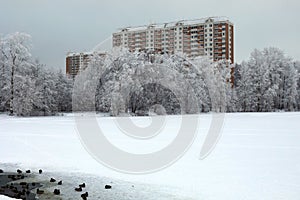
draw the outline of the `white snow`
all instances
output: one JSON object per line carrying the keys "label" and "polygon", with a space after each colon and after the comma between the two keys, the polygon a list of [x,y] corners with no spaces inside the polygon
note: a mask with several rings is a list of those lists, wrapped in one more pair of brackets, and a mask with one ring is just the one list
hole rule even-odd
{"label": "white snow", "polygon": [[[4,168],[6,164],[18,164],[25,169],[36,170],[40,168],[49,171],[63,173],[87,173],[125,181],[158,186],[162,191],[169,192],[178,197],[188,197],[192,199],[268,199],[272,200],[279,199],[300,199],[300,113],[241,113],[239,114],[226,114],[226,118],[221,139],[212,153],[204,160],[198,159],[202,145],[210,124],[211,114],[200,115],[200,126],[198,135],[193,145],[183,158],[167,169],[153,174],[141,175],[132,175],[119,173],[105,167],[94,160],[83,148],[76,132],[74,119],[72,115],[56,117],[22,118],[0,115],[0,168]],[[141,153],[156,151],[172,141],[180,124],[180,116],[168,116],[166,124],[166,129],[158,136],[148,141],[136,141],[131,138],[122,135],[115,126],[114,118],[106,117],[99,117],[98,122],[111,142],[120,148],[132,152]],[[140,126],[149,124],[149,118],[137,117],[133,120]],[[153,199],[157,198],[154,192]]]}
{"label": "white snow", "polygon": [[0,200],[13,200],[11,199],[15,200],[17,199],[13,198],[12,198],[0,195]]}

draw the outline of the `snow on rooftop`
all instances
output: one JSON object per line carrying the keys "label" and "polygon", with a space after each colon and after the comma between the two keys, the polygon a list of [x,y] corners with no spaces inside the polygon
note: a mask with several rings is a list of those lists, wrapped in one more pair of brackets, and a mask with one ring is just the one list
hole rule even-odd
{"label": "snow on rooftop", "polygon": [[122,32],[123,30],[134,31],[143,31],[148,28],[157,28],[155,29],[164,28],[173,27],[181,24],[182,26],[186,25],[201,24],[206,23],[206,21],[210,19],[214,21],[214,22],[218,22],[229,21],[229,18],[224,16],[219,16],[217,17],[209,17],[197,19],[187,20],[181,20],[172,22],[164,23],[155,23],[147,25],[137,26],[130,27],[120,28],[116,33]]}
{"label": "snow on rooftop", "polygon": [[100,52],[96,51],[98,52],[69,52],[67,53],[67,57],[72,56],[73,56],[88,55],[90,55],[88,56],[95,54],[93,53],[105,54],[105,52]]}

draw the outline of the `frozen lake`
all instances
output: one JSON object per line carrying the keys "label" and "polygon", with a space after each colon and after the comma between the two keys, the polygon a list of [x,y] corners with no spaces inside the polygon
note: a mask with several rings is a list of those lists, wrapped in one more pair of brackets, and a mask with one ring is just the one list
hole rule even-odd
{"label": "frozen lake", "polygon": [[[106,199],[162,199],[197,199],[201,200],[222,199],[299,199],[300,195],[300,113],[240,113],[236,114],[226,114],[222,135],[213,152],[205,160],[199,160],[199,154],[211,121],[211,114],[200,115],[200,125],[197,137],[191,148],[178,162],[163,170],[152,174],[140,175],[133,175],[120,173],[107,168],[95,161],[89,153],[84,149],[76,132],[75,121],[73,115],[54,117],[22,118],[0,115],[0,169],[13,170],[17,167],[35,170],[42,169],[47,172],[44,176],[59,176],[72,186],[72,182],[85,180],[90,186],[90,199],[98,199],[101,194]],[[150,140],[138,141],[119,133],[114,123],[114,118],[106,117],[97,117],[98,122],[103,129],[108,139],[118,147],[129,152],[145,153],[158,150],[174,139],[174,135],[180,126],[180,116],[168,116],[165,129],[162,134]],[[108,182],[114,182],[117,189],[104,196],[102,185]],[[141,126],[149,124],[149,119],[145,117],[135,117],[133,121]],[[70,193],[66,189],[66,194]]]}

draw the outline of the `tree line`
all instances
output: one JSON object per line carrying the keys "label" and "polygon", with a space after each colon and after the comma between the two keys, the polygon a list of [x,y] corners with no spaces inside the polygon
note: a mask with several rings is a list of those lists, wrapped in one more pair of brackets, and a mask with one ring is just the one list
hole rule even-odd
{"label": "tree line", "polygon": [[202,112],[263,112],[286,111],[300,111],[300,63],[285,55],[281,49],[271,47],[260,50],[255,49],[251,54],[249,59],[239,64],[231,64],[225,60],[213,62],[206,57],[199,57],[191,59],[184,55],[153,54],[152,52],[137,52],[131,53],[126,50],[114,49],[105,56],[94,53],[88,67],[73,79],[69,78],[61,71],[55,71],[35,60],[30,52],[31,40],[29,35],[22,33],[13,33],[0,38],[0,112],[6,112],[11,115],[28,116],[41,116],[54,115],[61,112],[84,111],[108,112],[114,116],[125,114],[136,115],[146,115],[150,113],[163,114],[192,114]]}

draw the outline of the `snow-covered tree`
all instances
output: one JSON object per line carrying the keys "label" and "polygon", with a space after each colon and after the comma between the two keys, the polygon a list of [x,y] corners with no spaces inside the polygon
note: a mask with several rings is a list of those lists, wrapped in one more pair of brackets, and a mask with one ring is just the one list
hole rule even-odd
{"label": "snow-covered tree", "polygon": [[299,112],[300,108],[300,61],[296,61],[295,60],[294,65],[296,71],[297,77],[298,75],[297,82],[297,96],[296,100],[297,104],[297,109]]}
{"label": "snow-covered tree", "polygon": [[200,85],[196,88],[202,93],[201,99],[205,99],[204,104],[209,107],[208,111],[206,108],[206,111],[224,112],[229,108],[233,110],[229,104],[234,95],[232,90],[232,86],[230,82],[231,74],[230,74],[232,66],[229,62],[222,60],[218,62],[213,62],[207,57],[200,57],[193,60],[197,69],[203,77],[204,82],[197,80]]}
{"label": "snow-covered tree", "polygon": [[8,84],[9,88],[9,92],[8,96],[9,100],[9,111],[12,116],[14,113],[14,108],[14,104],[19,101],[14,101],[16,89],[17,90],[21,89],[15,86],[21,86],[21,83],[16,83],[25,79],[16,79],[16,76],[21,77],[27,74],[27,70],[32,64],[31,60],[30,47],[30,38],[31,38],[28,34],[22,33],[18,33],[11,34],[5,37],[2,41],[1,49],[2,53],[2,66],[8,69],[9,73],[8,75],[9,79],[9,83]]}
{"label": "snow-covered tree", "polygon": [[297,109],[296,101],[297,95],[297,82],[299,79],[295,65],[291,58],[285,56],[283,51],[277,48],[270,47],[272,48],[266,48],[262,51],[254,50],[251,55],[249,61],[242,63],[239,72],[240,77],[237,81],[237,94],[239,98],[240,106],[240,110],[244,111],[261,112],[266,112],[278,110],[284,110],[291,111]]}
{"label": "snow-covered tree", "polygon": [[236,89],[238,97],[238,111],[249,112],[254,110],[254,107],[253,102],[256,102],[256,99],[254,83],[252,77],[254,74],[252,70],[254,70],[245,62],[243,62],[237,70],[239,70],[239,75],[240,75],[239,79],[235,79],[236,85]]}
{"label": "snow-covered tree", "polygon": [[[76,103],[77,109],[86,111],[95,106],[96,110],[102,112],[109,112],[113,115],[117,115],[125,112],[129,112],[133,114],[146,114],[153,105],[162,105],[168,114],[183,113],[197,113],[200,111],[207,112],[211,110],[212,105],[211,98],[215,98],[214,107],[216,111],[223,111],[228,107],[226,99],[230,100],[233,95],[231,90],[230,77],[230,67],[227,62],[220,62],[214,65],[206,59],[206,63],[199,58],[199,61],[191,62],[185,56],[169,55],[155,55],[148,52],[139,52],[131,53],[127,51],[121,50],[103,57],[98,57],[94,56],[89,67],[76,78],[73,96],[81,96]],[[95,99],[95,105],[90,105],[87,101]],[[211,94],[206,84],[210,84]],[[218,89],[218,85],[222,85],[222,89]],[[95,90],[95,83],[98,83]],[[202,67],[207,64],[207,68]],[[213,80],[213,83],[208,82]]]}
{"label": "snow-covered tree", "polygon": [[50,115],[64,111],[71,111],[71,100],[72,82],[60,73],[55,72],[50,70],[45,66],[33,61],[33,59],[30,53],[30,36],[23,33],[13,33],[15,34],[10,34],[0,39],[0,112],[9,111],[10,115],[18,115],[22,116],[37,115]]}
{"label": "snow-covered tree", "polygon": [[5,63],[4,46],[4,39],[2,38],[0,38],[0,112],[3,112],[8,110],[9,104],[8,105],[9,101],[9,75],[8,70],[6,67]]}
{"label": "snow-covered tree", "polygon": [[68,112],[72,111],[72,97],[73,83],[72,79],[70,79],[60,70],[56,75],[55,85],[56,99],[55,99],[58,113],[59,112]]}
{"label": "snow-covered tree", "polygon": [[35,87],[35,84],[33,80],[27,75],[19,76],[21,75],[16,75],[14,78],[14,88],[13,109],[13,113],[20,116],[29,116],[31,113],[33,109],[33,103],[35,99],[34,91]]}

